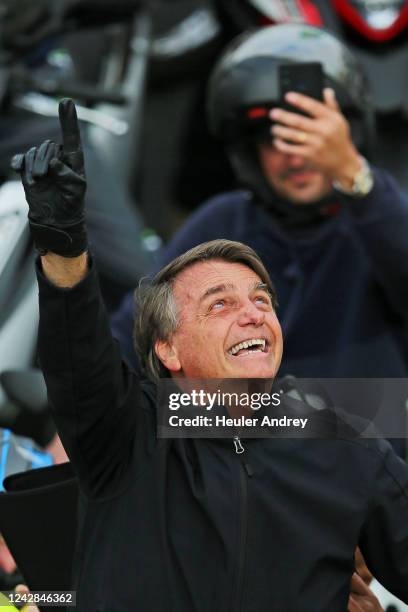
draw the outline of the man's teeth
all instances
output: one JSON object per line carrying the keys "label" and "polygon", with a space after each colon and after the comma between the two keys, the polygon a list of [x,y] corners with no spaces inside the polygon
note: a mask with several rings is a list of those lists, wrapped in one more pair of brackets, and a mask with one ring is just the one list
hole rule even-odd
{"label": "man's teeth", "polygon": [[237,354],[240,350],[250,348],[248,347],[255,346],[259,346],[261,351],[264,351],[266,343],[265,339],[252,339],[245,341],[235,345],[227,352],[232,355],[233,355]]}

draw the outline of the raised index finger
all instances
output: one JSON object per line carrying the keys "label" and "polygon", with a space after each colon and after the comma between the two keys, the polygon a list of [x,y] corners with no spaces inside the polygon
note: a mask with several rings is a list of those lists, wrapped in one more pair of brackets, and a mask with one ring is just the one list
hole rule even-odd
{"label": "raised index finger", "polygon": [[81,141],[76,109],[73,100],[69,98],[64,98],[59,105],[59,118],[62,134],[64,153],[67,154],[73,153],[77,151],[81,148]]}

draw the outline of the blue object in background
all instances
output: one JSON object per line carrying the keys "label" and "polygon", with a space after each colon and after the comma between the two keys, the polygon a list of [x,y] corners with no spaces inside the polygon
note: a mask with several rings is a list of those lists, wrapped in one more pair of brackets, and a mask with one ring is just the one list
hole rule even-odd
{"label": "blue object in background", "polygon": [[4,429],[0,429],[0,490],[4,491],[3,483],[4,479],[11,474],[22,472],[29,470],[48,466],[52,465],[53,461],[50,454],[40,449],[31,439],[23,437],[15,436],[10,430]]}

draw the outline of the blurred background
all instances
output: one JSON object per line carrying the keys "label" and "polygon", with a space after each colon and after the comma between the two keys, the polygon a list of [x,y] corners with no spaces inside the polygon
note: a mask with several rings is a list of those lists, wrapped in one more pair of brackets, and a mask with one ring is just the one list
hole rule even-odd
{"label": "blurred background", "polygon": [[[33,251],[26,220],[26,206],[19,182],[9,172],[10,157],[50,137],[58,140],[57,101],[64,96],[73,97],[78,105],[84,139],[89,187],[87,209],[91,246],[100,271],[103,294],[109,310],[113,313],[123,298],[151,268],[162,245],[168,242],[182,222],[209,196],[234,188],[235,181],[227,155],[210,133],[206,121],[206,91],[209,75],[222,50],[237,34],[253,28],[282,23],[305,23],[327,29],[343,41],[359,60],[367,76],[375,118],[370,160],[390,171],[408,192],[408,2],[401,0],[144,0],[0,0],[0,369],[1,479],[10,474],[64,460],[48,410],[41,372],[35,370],[37,312],[37,294],[33,270]],[[22,579],[5,547],[0,565],[0,586],[7,589]],[[389,602],[388,611],[408,609],[400,604]]]}

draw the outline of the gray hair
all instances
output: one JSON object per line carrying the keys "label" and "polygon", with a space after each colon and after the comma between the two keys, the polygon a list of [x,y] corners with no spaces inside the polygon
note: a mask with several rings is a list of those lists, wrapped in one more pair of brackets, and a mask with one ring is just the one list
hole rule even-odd
{"label": "gray hair", "polygon": [[230,263],[241,263],[253,270],[267,286],[275,309],[277,305],[276,293],[268,273],[259,257],[253,249],[242,243],[223,239],[219,239],[200,244],[176,258],[158,272],[149,284],[141,284],[135,293],[136,311],[134,334],[134,342],[140,365],[150,378],[155,379],[162,377],[168,377],[169,373],[156,354],[155,347],[157,340],[166,341],[175,333],[180,323],[176,304],[173,293],[173,284],[178,275],[186,269],[196,263],[212,260],[223,260]]}

